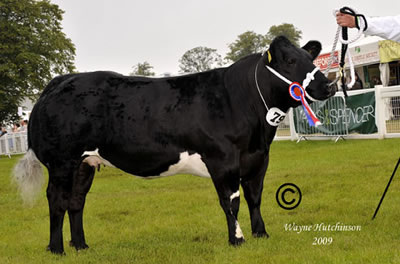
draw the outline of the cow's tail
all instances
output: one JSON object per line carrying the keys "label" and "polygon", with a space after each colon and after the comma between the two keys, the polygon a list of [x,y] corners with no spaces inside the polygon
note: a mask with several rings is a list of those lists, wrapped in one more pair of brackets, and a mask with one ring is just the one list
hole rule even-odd
{"label": "cow's tail", "polygon": [[14,168],[13,173],[13,180],[17,185],[24,203],[25,205],[32,206],[36,200],[37,196],[40,191],[42,187],[44,182],[44,178],[43,169],[40,162],[32,149],[29,149],[27,153],[21,158]]}

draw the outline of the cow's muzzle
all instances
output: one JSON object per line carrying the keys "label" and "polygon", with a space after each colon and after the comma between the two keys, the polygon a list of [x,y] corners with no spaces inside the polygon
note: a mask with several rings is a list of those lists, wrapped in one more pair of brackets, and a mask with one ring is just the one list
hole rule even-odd
{"label": "cow's muzzle", "polygon": [[334,96],[337,90],[337,82],[331,82],[327,85],[326,89],[327,88],[328,93],[328,97],[330,97]]}

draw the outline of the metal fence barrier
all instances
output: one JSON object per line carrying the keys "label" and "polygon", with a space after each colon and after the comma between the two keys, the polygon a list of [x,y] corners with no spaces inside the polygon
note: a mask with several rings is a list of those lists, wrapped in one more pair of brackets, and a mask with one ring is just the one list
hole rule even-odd
{"label": "metal fence barrier", "polygon": [[332,137],[336,139],[336,141],[345,136],[348,135],[348,111],[346,111],[346,102],[342,96],[335,96],[324,101],[318,102],[314,102],[311,106],[314,112],[321,122],[321,125],[317,127],[312,127],[308,125],[308,122],[302,106],[295,108],[294,112],[295,128],[300,141],[307,138],[312,136],[325,137]]}
{"label": "metal fence barrier", "polygon": [[9,133],[4,135],[0,137],[0,155],[6,155],[10,157],[10,155],[18,154],[22,154],[26,152],[28,148],[27,137],[27,133],[25,132],[18,132],[16,133]]}
{"label": "metal fence barrier", "polygon": [[387,112],[387,117],[385,121],[386,125],[386,129],[387,133],[400,133],[400,96],[396,96],[388,98],[385,100]]}
{"label": "metal fence barrier", "polygon": [[400,137],[400,86],[394,86],[390,87],[380,87],[376,89],[376,97],[377,119],[378,133],[380,138],[389,137]]}

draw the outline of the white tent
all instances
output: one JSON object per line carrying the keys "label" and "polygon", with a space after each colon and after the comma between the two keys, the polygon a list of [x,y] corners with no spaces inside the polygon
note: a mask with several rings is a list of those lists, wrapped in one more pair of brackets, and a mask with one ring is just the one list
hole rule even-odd
{"label": "white tent", "polygon": [[[361,68],[359,67],[380,63],[379,41],[385,40],[381,38],[374,36],[364,36],[356,42],[350,44],[348,48],[352,58],[355,68]],[[322,71],[326,69],[332,48],[333,44],[328,46],[323,47],[321,54],[314,63],[319,66]],[[388,63],[380,64],[380,78],[384,86],[387,86],[389,82],[389,67]],[[339,64],[341,49],[341,44],[337,43],[336,50],[334,60],[330,72],[339,72]],[[362,79],[364,79],[364,75],[362,71],[358,71],[358,73]],[[346,59],[346,68],[348,68],[348,59]]]}

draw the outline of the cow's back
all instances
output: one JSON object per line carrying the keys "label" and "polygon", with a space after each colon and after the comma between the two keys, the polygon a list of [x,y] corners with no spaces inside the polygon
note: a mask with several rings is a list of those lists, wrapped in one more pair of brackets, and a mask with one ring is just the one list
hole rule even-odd
{"label": "cow's back", "polygon": [[203,73],[167,78],[157,78],[131,77],[109,72],[97,72],[66,75],[55,78],[43,92],[32,112],[30,126],[29,143],[41,161],[46,164],[46,157],[50,158],[57,157],[61,159],[80,156],[86,150],[103,149],[119,149],[121,153],[139,153],[143,155],[150,150],[154,152],[167,148],[172,151],[192,150],[206,145],[197,140],[211,133],[217,133],[217,127],[227,127],[222,122],[230,123],[231,108],[229,104],[229,97],[223,83],[224,68]]}
{"label": "cow's back", "polygon": [[[187,134],[191,131],[195,130],[201,123],[204,126],[215,128],[215,124],[220,123],[229,114],[228,103],[228,95],[223,84],[223,72],[216,70],[202,73],[169,78],[129,78],[112,80],[109,96],[112,100],[109,104],[109,108],[107,119],[111,122],[109,127],[113,133],[115,141],[117,141],[121,132],[127,135],[134,142],[136,137],[142,139],[151,133],[169,133],[174,135]],[[128,133],[134,129],[135,133]],[[154,140],[159,140],[159,138],[154,138]]]}

